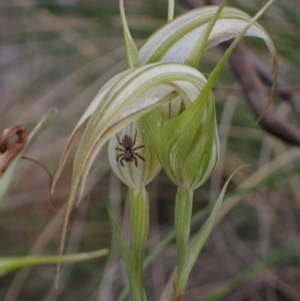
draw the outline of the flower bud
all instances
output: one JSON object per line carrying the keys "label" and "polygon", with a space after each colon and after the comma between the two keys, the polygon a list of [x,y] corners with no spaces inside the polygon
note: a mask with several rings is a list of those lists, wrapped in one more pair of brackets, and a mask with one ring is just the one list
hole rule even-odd
{"label": "flower bud", "polygon": [[[206,181],[215,168],[218,160],[218,150],[219,146],[214,104],[214,100],[211,93],[208,98],[200,101],[198,99],[186,108],[182,101],[181,107],[178,104],[178,99],[174,99],[175,103],[170,103],[169,107],[163,106],[143,117],[142,122],[149,141],[169,178],[179,187],[189,190],[194,190]],[[178,115],[175,118],[172,113],[177,106]],[[167,119],[166,115],[174,118]]]}
{"label": "flower bud", "polygon": [[134,122],[123,129],[110,139],[108,145],[108,155],[111,167],[117,175],[128,187],[136,189],[143,187],[155,177],[160,170],[161,166],[155,154],[152,150],[145,136],[144,132],[138,122]]}

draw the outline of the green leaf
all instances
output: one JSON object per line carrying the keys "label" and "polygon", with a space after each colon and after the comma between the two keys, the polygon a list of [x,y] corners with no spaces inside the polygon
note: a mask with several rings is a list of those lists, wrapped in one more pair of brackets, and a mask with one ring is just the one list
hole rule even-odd
{"label": "green leaf", "polygon": [[131,68],[139,67],[140,65],[139,57],[138,55],[138,51],[134,42],[132,38],[127,24],[123,0],[120,0],[119,2],[121,18],[122,22],[124,38],[126,50],[128,66]]}
{"label": "green leaf", "polygon": [[178,281],[176,285],[178,292],[183,292],[185,288],[189,275],[201,251],[203,246],[211,232],[213,228],[216,219],[221,207],[225,194],[228,185],[231,179],[238,170],[245,166],[242,166],[235,170],[226,182],[222,189],[220,194],[210,215],[208,219],[200,230],[195,236],[192,241],[189,247],[189,254],[188,261],[186,267],[184,271],[181,275],[178,275]]}
{"label": "green leaf", "polygon": [[57,256],[39,256],[17,257],[5,257],[0,258],[0,276],[2,276],[17,269],[25,268],[39,265],[56,264],[60,262],[65,263],[70,263],[75,262],[84,261],[104,256],[108,254],[107,248],[102,250],[86,253],[82,253],[73,255]]}
{"label": "green leaf", "polygon": [[109,215],[112,227],[112,229],[117,240],[124,262],[127,273],[128,278],[131,292],[133,301],[139,301],[143,300],[143,295],[141,295],[136,282],[136,276],[133,264],[133,260],[131,255],[123,240],[122,239],[120,232],[114,219],[110,211],[109,210]]}

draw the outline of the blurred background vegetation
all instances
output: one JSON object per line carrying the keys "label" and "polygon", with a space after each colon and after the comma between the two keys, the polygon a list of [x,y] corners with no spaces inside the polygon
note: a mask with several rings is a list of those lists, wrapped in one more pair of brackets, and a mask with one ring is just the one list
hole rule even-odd
{"label": "blurred background vegetation", "polygon": [[[239,84],[227,66],[220,78],[215,92],[221,147],[220,163],[212,178],[201,188],[196,191],[194,207],[195,217],[194,229],[198,229],[205,219],[208,205],[215,200],[224,182],[236,167],[251,163],[250,167],[244,169],[232,180],[221,219],[207,243],[192,273],[184,300],[226,300],[230,301],[263,300],[300,300],[300,247],[298,243],[300,224],[300,179],[299,174],[300,150],[273,137],[260,128],[247,105]],[[126,68],[125,53],[117,0],[0,0],[0,128],[4,129],[14,124],[23,124],[29,132],[52,106],[59,110],[46,123],[26,153],[42,161],[54,173],[67,138],[83,112],[103,84],[115,74]],[[0,300],[10,301],[55,300],[69,300],[104,301],[117,300],[126,282],[126,278],[118,250],[112,238],[107,213],[109,205],[122,228],[123,235],[129,239],[129,227],[126,188],[110,170],[105,148],[99,155],[88,181],[87,194],[74,215],[70,227],[67,253],[90,251],[106,247],[113,248],[108,258],[64,266],[59,289],[53,290],[55,270],[52,266],[40,267],[11,274],[0,279]],[[22,159],[0,211],[0,256],[19,256],[29,254],[56,254],[64,210],[54,211],[48,205],[49,179],[43,169],[31,162]],[[173,225],[174,200],[176,189],[162,171],[148,186],[151,202],[151,220],[148,253],[156,247],[159,251],[145,271],[145,287],[150,300],[168,300],[173,286],[168,281],[175,265],[175,240],[171,237],[163,248],[157,244],[170,236]],[[277,0],[260,22],[273,38],[279,53],[279,75],[289,84],[294,93],[299,93],[300,65],[300,2]],[[149,35],[166,22],[167,12],[167,0],[126,0],[125,5],[129,27],[136,42],[139,46]],[[68,193],[72,163],[70,159],[59,181],[53,200],[56,207],[63,207]],[[263,65],[270,69],[270,60],[266,47],[258,40],[246,39],[247,46]],[[275,97],[276,114],[292,123],[298,121],[287,102]],[[216,47],[206,52],[201,71],[208,74],[221,56],[221,50]],[[240,8],[253,15],[266,1],[229,0],[229,5]],[[186,2],[177,0],[176,15],[187,11]],[[194,0],[195,6],[202,6],[204,1]]]}

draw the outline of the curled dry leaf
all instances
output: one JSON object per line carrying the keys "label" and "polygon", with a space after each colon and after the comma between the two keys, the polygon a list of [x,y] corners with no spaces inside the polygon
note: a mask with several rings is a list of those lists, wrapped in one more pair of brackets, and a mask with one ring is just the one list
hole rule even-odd
{"label": "curled dry leaf", "polygon": [[[8,168],[12,162],[25,146],[27,142],[27,138],[28,136],[27,131],[24,126],[20,125],[15,125],[5,129],[1,132],[0,143],[0,177],[2,177],[5,172]],[[40,161],[38,159],[34,158],[24,155],[22,155],[22,159],[28,160],[38,164],[45,170],[49,177],[50,181],[50,188],[52,184],[52,175],[48,168]],[[58,209],[52,203],[51,195],[49,192],[48,201],[50,206],[53,210],[57,211]]]}
{"label": "curled dry leaf", "polygon": [[24,126],[20,125],[15,125],[10,127],[3,130],[1,134],[0,141],[0,176],[1,178],[14,159],[16,157],[26,144],[27,140],[27,135],[28,137],[27,131]]}

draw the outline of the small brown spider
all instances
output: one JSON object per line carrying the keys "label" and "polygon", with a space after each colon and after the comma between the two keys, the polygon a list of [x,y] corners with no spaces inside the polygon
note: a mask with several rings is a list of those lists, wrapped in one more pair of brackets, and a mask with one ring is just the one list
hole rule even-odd
{"label": "small brown spider", "polygon": [[137,130],[135,130],[135,133],[133,141],[131,137],[126,134],[124,136],[121,142],[120,139],[118,135],[116,135],[119,145],[123,148],[116,147],[115,150],[122,152],[121,154],[117,155],[116,160],[121,162],[120,163],[124,168],[123,161],[130,162],[135,161],[135,166],[137,167],[138,165],[137,158],[139,158],[144,161],[146,160],[139,154],[135,151],[138,149],[145,147],[145,145],[144,145],[133,147],[135,145],[137,136]]}

